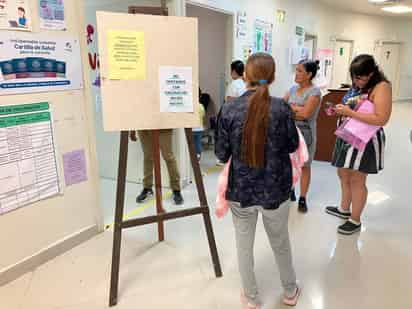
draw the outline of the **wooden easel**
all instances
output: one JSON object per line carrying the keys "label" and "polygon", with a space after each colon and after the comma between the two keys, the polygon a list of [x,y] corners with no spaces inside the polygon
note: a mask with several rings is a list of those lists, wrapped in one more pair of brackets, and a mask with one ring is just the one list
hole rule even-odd
{"label": "wooden easel", "polygon": [[[166,212],[163,207],[162,202],[161,168],[160,159],[159,130],[152,130],[153,146],[156,205],[157,215],[123,221],[125,191],[127,166],[129,135],[129,131],[122,131],[120,141],[119,161],[117,185],[115,218],[112,259],[111,275],[110,298],[109,306],[113,306],[117,305],[118,299],[118,291],[122,230],[130,228],[155,223],[158,225],[158,238],[160,242],[164,240],[164,221],[202,214],[203,216],[215,273],[216,277],[221,277],[222,273],[210,216],[210,212],[207,200],[200,168],[195,152],[192,134],[192,129],[185,129],[185,133],[189,150],[191,162],[193,168],[196,186],[200,203],[200,207],[191,208],[172,212]],[[134,14],[168,15],[168,11],[166,5],[166,0],[161,0],[162,7],[129,7],[129,13]]]}

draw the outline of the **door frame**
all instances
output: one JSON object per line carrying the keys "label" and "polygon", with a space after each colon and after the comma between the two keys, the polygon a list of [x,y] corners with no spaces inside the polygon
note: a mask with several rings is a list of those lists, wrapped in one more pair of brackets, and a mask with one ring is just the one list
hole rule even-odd
{"label": "door frame", "polygon": [[[236,12],[223,9],[209,5],[189,0],[185,0],[185,12],[188,5],[189,5],[209,10],[226,15],[228,19],[227,27],[226,27],[227,47],[225,60],[226,64],[225,73],[222,79],[224,83],[225,92],[230,80],[230,65],[233,60],[235,56],[236,27]],[[220,107],[220,102],[215,102],[218,106],[216,107]],[[220,94],[224,97],[224,93]],[[220,100],[223,98],[216,98]]]}
{"label": "door frame", "polygon": [[[355,40],[346,38],[341,38],[337,37],[332,39],[333,43],[333,50],[335,55],[335,51],[337,43],[338,42],[343,42],[350,43],[351,45],[350,54],[349,58],[351,62],[353,58],[354,50]],[[336,67],[336,61],[335,57],[333,60],[332,71],[332,79],[331,84],[334,85],[335,83],[334,79],[333,81],[334,74]],[[349,79],[349,68],[348,66],[347,75],[347,82]]]}
{"label": "door frame", "polygon": [[310,33],[305,33],[305,41],[311,40],[311,38],[314,42],[313,49],[313,55],[312,60],[316,57],[318,45],[318,36],[316,34]]}
{"label": "door frame", "polygon": [[396,76],[394,81],[392,81],[392,84],[395,84],[395,87],[392,87],[392,90],[396,90],[393,93],[393,99],[395,100],[399,99],[399,95],[401,74],[401,61],[403,54],[403,50],[404,42],[400,41],[392,40],[377,40],[375,43],[375,49],[374,47],[375,56],[378,62],[379,65],[381,61],[382,51],[382,47],[385,45],[398,45],[399,47],[399,57],[398,62],[396,66]]}

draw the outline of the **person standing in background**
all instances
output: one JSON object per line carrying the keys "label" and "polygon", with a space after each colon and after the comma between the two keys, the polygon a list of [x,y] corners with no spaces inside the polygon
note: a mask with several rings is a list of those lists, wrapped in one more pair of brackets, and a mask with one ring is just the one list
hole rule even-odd
{"label": "person standing in background", "polygon": [[237,60],[231,63],[231,73],[232,81],[229,85],[227,89],[226,96],[226,103],[228,103],[232,102],[237,98],[244,94],[246,91],[246,85],[243,77],[244,73],[244,64],[241,60]]}
{"label": "person standing in background", "polygon": [[199,103],[199,109],[200,127],[192,129],[193,133],[193,137],[195,146],[196,153],[198,161],[200,161],[201,157],[202,149],[202,139],[205,128],[205,119],[206,115],[205,108],[203,104]]}
{"label": "person standing in background", "polygon": [[[243,61],[237,60],[231,63],[231,75],[232,81],[227,88],[226,93],[225,103],[230,103],[234,102],[237,98],[242,96],[246,91],[246,84],[244,78],[244,73],[245,67]],[[222,166],[225,164],[218,159],[217,163],[218,166]],[[215,135],[215,141],[219,139],[217,129]],[[220,111],[217,119],[217,123],[219,120]]]}
{"label": "person standing in background", "polygon": [[[312,81],[316,77],[319,67],[319,61],[309,61],[305,60],[300,62],[296,68],[295,82],[298,84],[293,86],[283,99],[290,104],[295,114],[295,123],[302,133],[309,151],[309,159],[305,164],[302,170],[300,193],[298,211],[305,213],[308,211],[307,201],[306,199],[310,184],[311,178],[311,165],[316,152],[317,136],[317,120],[320,108],[321,98],[321,92],[319,88],[314,85]],[[293,190],[291,194],[291,200],[296,201],[295,191]]]}
{"label": "person standing in background", "polygon": [[[173,129],[165,129],[163,130],[159,130],[159,141],[161,154],[166,163],[170,180],[170,185],[173,191],[173,199],[176,205],[180,205],[184,203],[181,193],[180,176],[172,146],[173,134]],[[153,162],[152,139],[152,132],[147,130],[138,132],[141,143],[144,156],[144,168],[143,189],[136,199],[136,203],[142,203],[147,200],[151,196],[153,196]],[[133,141],[137,141],[136,131],[130,131],[130,139]]]}

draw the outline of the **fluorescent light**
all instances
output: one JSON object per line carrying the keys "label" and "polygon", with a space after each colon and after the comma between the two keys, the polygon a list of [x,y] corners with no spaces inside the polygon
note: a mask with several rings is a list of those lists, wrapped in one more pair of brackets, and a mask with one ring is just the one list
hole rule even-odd
{"label": "fluorescent light", "polygon": [[395,13],[399,14],[406,13],[412,13],[412,7],[410,7],[402,5],[398,5],[396,6],[385,7],[381,9],[387,12]]}
{"label": "fluorescent light", "polygon": [[392,0],[368,0],[368,2],[373,3],[381,3],[392,2]]}

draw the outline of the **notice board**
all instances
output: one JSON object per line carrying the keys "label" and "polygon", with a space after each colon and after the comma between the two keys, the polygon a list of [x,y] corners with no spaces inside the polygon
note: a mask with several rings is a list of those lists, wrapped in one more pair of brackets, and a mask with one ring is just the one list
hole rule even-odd
{"label": "notice board", "polygon": [[104,130],[109,131],[164,129],[177,128],[192,128],[200,126],[198,95],[199,84],[198,79],[199,72],[198,55],[198,29],[197,20],[193,18],[169,16],[154,16],[150,15],[97,12],[98,37],[102,82],[101,86]]}

